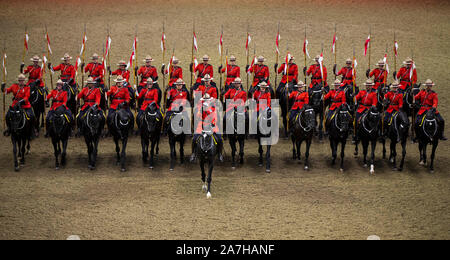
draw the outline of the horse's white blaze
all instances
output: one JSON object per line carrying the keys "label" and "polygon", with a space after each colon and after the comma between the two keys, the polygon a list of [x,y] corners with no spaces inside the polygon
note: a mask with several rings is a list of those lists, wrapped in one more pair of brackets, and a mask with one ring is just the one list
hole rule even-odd
{"label": "horse's white blaze", "polygon": [[210,192],[208,192],[206,196],[208,200],[209,199],[212,197]]}

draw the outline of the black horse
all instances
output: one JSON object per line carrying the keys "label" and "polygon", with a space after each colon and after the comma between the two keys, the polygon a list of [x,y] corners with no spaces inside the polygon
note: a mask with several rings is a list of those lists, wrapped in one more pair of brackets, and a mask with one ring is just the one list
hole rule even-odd
{"label": "black horse", "polygon": [[66,109],[64,106],[59,106],[54,112],[52,118],[48,121],[46,123],[47,130],[51,138],[54,149],[55,161],[55,167],[57,171],[60,166],[59,157],[61,154],[61,165],[64,166],[66,165],[66,151],[69,137],[71,133],[71,122],[73,119],[68,117]]}
{"label": "black horse", "polygon": [[270,139],[273,133],[271,132],[272,127],[272,123],[276,120],[271,108],[267,108],[263,111],[258,113],[257,124],[257,131],[258,149],[259,157],[258,166],[261,167],[263,166],[263,145],[267,146],[266,156],[265,154],[266,164],[266,173],[271,173],[271,160],[270,155],[271,145],[270,141],[264,144],[263,139]]}
{"label": "black horse", "polygon": [[10,129],[11,139],[13,146],[14,166],[16,171],[20,170],[19,164],[17,158],[17,151],[20,158],[20,164],[23,165],[25,164],[25,146],[29,152],[30,148],[30,142],[34,126],[35,123],[27,116],[25,111],[21,107],[19,103],[15,106],[10,108],[9,116],[5,119],[9,122],[8,123]]}
{"label": "black horse", "polygon": [[[398,112],[394,112],[389,120],[385,120],[384,127],[384,131],[383,136],[387,136],[390,140],[390,153],[389,160],[393,165],[393,170],[402,171],[406,154],[406,146],[410,124],[409,120],[406,113],[401,108]],[[399,166],[397,169],[396,159],[397,153],[396,146],[400,141],[402,148],[402,158]],[[383,158],[385,158],[386,149],[385,146],[385,138],[382,138],[383,152]]]}
{"label": "black horse", "polygon": [[345,148],[350,129],[351,129],[352,115],[350,114],[350,110],[347,104],[342,104],[335,112],[330,119],[326,122],[326,127],[328,130],[330,143],[330,147],[332,152],[332,164],[334,165],[336,161],[337,156],[337,152],[339,143],[341,144],[341,154],[340,171],[343,172],[344,170],[344,164]]}
{"label": "black horse", "polygon": [[140,130],[141,137],[142,155],[143,162],[146,163],[148,162],[149,150],[148,152],[150,141],[151,143],[150,157],[149,168],[152,170],[154,166],[154,156],[155,146],[159,143],[161,130],[163,121],[163,117],[161,113],[157,113],[159,112],[156,104],[154,102],[147,106],[146,110],[137,118],[137,123]]}
{"label": "black horse", "polygon": [[323,98],[327,91],[322,89],[322,84],[317,84],[310,88],[308,92],[309,96],[309,104],[314,110],[316,118],[318,114],[319,119],[318,130],[319,140],[323,140],[323,129],[324,109],[324,105]]}
{"label": "black horse", "polygon": [[186,135],[183,131],[178,132],[173,130],[172,124],[176,124],[177,122],[172,120],[176,118],[181,120],[178,121],[178,125],[180,129],[183,128],[184,124],[190,124],[188,116],[181,106],[178,111],[174,111],[170,114],[168,118],[166,116],[165,121],[166,127],[169,139],[170,153],[170,166],[169,170],[173,172],[176,158],[176,143],[178,142],[180,145],[180,163],[183,164],[184,162],[184,146]]}
{"label": "black horse", "polygon": [[358,155],[358,144],[360,140],[363,147],[363,157],[364,167],[367,167],[367,157],[369,142],[371,145],[371,149],[370,170],[370,174],[374,174],[374,166],[375,152],[377,141],[379,136],[380,128],[381,117],[380,113],[376,107],[372,107],[364,113],[359,120],[357,130],[356,129],[357,140],[355,146],[355,156]]}
{"label": "black horse", "polygon": [[[195,150],[196,155],[199,160],[201,171],[201,177],[203,184],[202,189],[207,192],[207,199],[211,198],[210,186],[212,179],[212,173],[214,166],[214,162],[218,152],[218,146],[217,141],[214,136],[212,129],[207,130],[203,130],[202,133],[197,140],[196,151]],[[205,171],[205,164],[208,163],[208,175],[206,179]]]}
{"label": "black horse", "polygon": [[304,170],[309,170],[309,153],[312,140],[316,124],[316,117],[314,109],[309,105],[305,105],[298,114],[294,117],[291,116],[291,120],[289,122],[289,126],[291,138],[293,146],[293,160],[301,160],[301,145],[305,140],[306,144],[305,159],[304,165]]}
{"label": "black horse", "polygon": [[[239,112],[237,106],[233,110],[229,110],[226,114],[224,118],[224,129],[227,130],[227,126],[232,129],[232,132],[225,131],[228,138],[231,149],[232,163],[232,169],[234,170],[236,167],[236,161],[237,143],[239,143],[239,156],[240,158],[239,163],[242,165],[244,162],[244,152],[245,140],[249,131],[249,119],[248,112],[245,111]],[[244,122],[244,129],[239,129],[239,122]]]}
{"label": "black horse", "polygon": [[[120,104],[117,110],[108,115],[107,122],[109,132],[112,136],[114,140],[116,148],[117,160],[117,165],[120,164],[122,173],[126,171],[125,162],[126,164],[126,148],[127,146],[129,133],[133,130],[134,126],[134,118],[131,113],[124,108],[125,104]],[[122,143],[122,151],[119,145],[119,141],[123,142]]]}
{"label": "black horse", "polygon": [[284,131],[286,137],[288,137],[288,123],[287,116],[288,118],[288,113],[292,106],[292,102],[289,102],[289,96],[290,94],[293,90],[293,83],[289,83],[279,91],[277,91],[277,97],[279,100],[281,109],[281,113],[283,121]]}
{"label": "black horse", "polygon": [[415,125],[415,133],[417,134],[417,138],[419,142],[419,146],[420,160],[419,165],[427,165],[427,155],[426,153],[427,145],[430,144],[432,145],[432,151],[430,159],[431,159],[429,166],[430,171],[433,172],[434,170],[434,162],[435,154],[439,141],[441,135],[442,137],[442,129],[439,125],[436,118],[436,113],[434,109],[430,109],[425,114],[420,117],[421,118],[420,123]]}
{"label": "black horse", "polygon": [[29,100],[34,112],[36,118],[35,123],[35,128],[37,132],[38,134],[40,129],[40,128],[44,127],[45,117],[45,91],[47,91],[43,88],[39,87],[39,81],[37,81],[30,84],[30,96]]}
{"label": "black horse", "polygon": [[104,115],[102,111],[98,109],[96,104],[88,109],[80,120],[81,124],[79,127],[81,127],[81,133],[83,134],[88,150],[88,162],[89,160],[88,168],[91,170],[95,170],[98,151],[98,144],[106,121]]}

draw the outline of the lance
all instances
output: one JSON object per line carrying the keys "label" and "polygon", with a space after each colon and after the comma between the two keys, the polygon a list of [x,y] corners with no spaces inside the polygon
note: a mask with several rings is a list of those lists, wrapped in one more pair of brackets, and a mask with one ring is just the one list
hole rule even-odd
{"label": "lance", "polygon": [[[222,42],[219,42],[220,54],[220,67],[223,67],[223,47]],[[219,90],[218,88],[219,93],[218,94],[219,98],[221,97],[222,83],[223,78],[222,75],[221,71],[220,70],[219,77],[220,77],[219,80],[220,80],[219,85]],[[221,27],[221,36],[220,41],[222,41],[223,37],[223,24]]]}
{"label": "lance", "polygon": [[[246,90],[248,94],[249,84],[249,75],[247,71],[246,72]],[[246,69],[249,65],[249,52],[248,50],[249,46],[247,46],[246,53],[247,62],[246,65]],[[249,26],[247,23],[247,37],[246,42],[248,41],[249,33]]]}
{"label": "lance", "polygon": [[[136,68],[138,67],[138,63],[137,40],[137,24],[136,23],[135,28],[134,51],[135,52],[134,59],[134,63],[132,67],[133,68],[135,68],[134,79],[134,88],[137,89],[138,81],[137,75],[136,70],[137,72]],[[137,111],[137,106],[136,108],[136,113]]]}
{"label": "lance", "polygon": [[[323,111],[323,127],[325,130],[326,132],[326,126],[325,124],[326,120],[326,116],[325,111],[326,113],[326,108],[324,98],[324,90],[325,84],[323,74],[323,57],[320,65],[320,62],[319,65],[320,66],[322,67],[321,72],[322,89],[322,93]],[[323,42],[322,40],[321,49],[321,53],[323,56]]]}
{"label": "lance", "polygon": [[[165,38],[164,40],[165,34],[165,21],[163,21],[162,32],[162,39],[160,40],[164,41],[162,43],[162,64],[164,67],[165,57]],[[166,93],[165,76],[165,72],[163,69],[162,73],[163,81],[163,88],[164,94],[163,105],[164,112],[165,110],[165,105]],[[170,69],[168,68],[167,68],[168,70]],[[169,79],[170,81],[170,76]]]}
{"label": "lance", "polygon": [[[412,90],[414,86],[413,87],[412,80],[412,76],[411,78],[411,91],[413,99],[413,105],[411,108],[412,121],[411,136],[412,140],[416,139],[415,138],[415,119],[416,117],[414,108],[415,108],[416,99],[415,99],[413,90]],[[414,52],[412,48],[411,53],[412,51],[412,55],[411,57],[413,61],[413,65],[414,63]],[[414,69],[412,65],[411,66],[412,74]]]}
{"label": "lance", "polygon": [[[51,62],[50,53],[49,43],[47,37],[48,34],[47,27],[45,24],[45,36],[47,48],[47,57],[49,62]],[[50,78],[50,82],[52,91],[54,89],[52,73],[52,72],[51,68],[49,72]]]}
{"label": "lance", "polygon": [[193,94],[192,88],[193,86],[193,79],[195,76],[195,72],[194,55],[194,44],[195,26],[195,19],[193,22],[193,27],[192,44],[191,57],[191,61],[192,67],[190,68],[191,70],[190,83],[191,95],[191,99]]}
{"label": "lance", "polygon": [[[256,57],[256,44],[254,41],[254,57]],[[256,71],[254,68],[253,70],[253,82],[254,80],[256,75]],[[254,65],[256,65],[255,63]]]}
{"label": "lance", "polygon": [[289,111],[289,63],[290,59],[289,54],[289,47],[287,42],[286,52],[286,56],[287,58],[285,66],[286,66],[286,83],[285,87],[287,91],[286,92],[286,111]]}
{"label": "lance", "polygon": [[[382,105],[382,120],[381,122],[382,126],[381,133],[384,134],[384,125],[385,113],[384,96],[381,97],[381,100],[383,100]],[[387,69],[387,57],[386,59],[384,72],[383,86],[381,87],[385,88],[386,87]],[[385,54],[386,53],[387,55],[388,48],[388,44],[386,44]],[[381,94],[382,95],[384,93],[382,89]]]}
{"label": "lance", "polygon": [[[276,63],[278,66],[279,58],[279,53],[278,46],[275,47],[277,48],[276,55]],[[279,46],[279,41],[278,39],[280,31],[280,21],[278,24],[277,37],[276,42],[277,40],[278,44]],[[275,86],[277,86],[277,77],[278,75],[277,68],[273,68],[275,69]],[[287,67],[287,64],[286,65]]]}
{"label": "lance", "polygon": [[[305,48],[304,57],[304,67],[305,69],[307,65],[307,61],[306,54],[307,56],[306,51],[306,50]],[[307,84],[307,80],[306,73],[304,73],[304,82],[305,86],[304,89],[306,92],[307,88],[306,86]],[[307,38],[306,39],[307,34],[306,36],[307,32],[307,24],[305,24],[305,42]]]}
{"label": "lance", "polygon": [[370,71],[371,65],[371,52],[372,40],[371,29],[371,25],[369,28],[369,36],[370,38],[369,45],[368,48],[369,46],[368,54],[369,52],[368,63],[368,68]]}
{"label": "lance", "polygon": [[394,30],[394,71],[396,71],[397,62],[397,58],[396,51],[397,51],[396,48],[396,33]]}
{"label": "lance", "polygon": [[[228,49],[226,49],[225,62],[225,78],[229,78],[227,77],[228,71]],[[223,97],[226,92],[226,89],[222,92],[221,92],[219,96],[221,101],[223,102],[223,100],[224,102]],[[224,88],[226,88],[226,82],[225,81]]]}
{"label": "lance", "polygon": [[[82,43],[83,50],[81,54],[82,58],[82,64],[81,68],[82,76],[82,83],[81,81],[82,86],[84,85],[84,81],[85,73],[84,68],[85,60],[86,44],[87,41],[85,41],[86,37],[86,22],[84,25],[84,32],[83,36]],[[83,43],[84,41],[84,45]]]}
{"label": "lance", "polygon": [[[172,51],[172,62],[168,62],[170,63],[168,68],[167,69],[169,77],[169,80],[172,76],[173,70],[173,58],[175,54],[175,43]],[[164,100],[163,102],[164,110],[165,112],[165,107],[167,95],[166,91],[164,91]]]}
{"label": "lance", "polygon": [[[335,22],[334,32],[335,32],[334,36],[335,34],[334,41],[335,39],[334,46],[334,67],[336,67],[337,61],[337,35],[336,36],[337,32],[337,26]],[[337,77],[337,76],[335,72],[334,73],[335,80]]]}
{"label": "lance", "polygon": [[[111,45],[110,38],[110,27],[108,23],[107,30],[107,35],[108,47],[107,45],[108,50],[106,51],[108,51],[107,55],[106,59],[107,57],[107,67],[110,68],[110,50],[111,52],[110,45]],[[110,89],[111,83],[110,81],[111,79],[110,75],[111,77],[109,70],[108,73],[108,89]]]}
{"label": "lance", "polygon": [[[2,56],[3,65],[2,63],[3,69],[2,67],[3,73],[3,78],[2,85],[5,84],[6,84],[6,40],[4,40],[3,53],[3,58]],[[6,112],[6,91],[3,91],[3,129],[6,129],[6,116],[5,118]]]}
{"label": "lance", "polygon": [[353,135],[355,138],[356,134],[356,109],[357,111],[356,102],[356,97],[355,90],[356,80],[355,61],[356,57],[355,56],[355,48],[353,44],[353,53],[352,72],[352,77],[353,93],[352,91],[354,105],[355,107],[354,106],[353,129]]}
{"label": "lance", "polygon": [[[22,60],[22,64],[24,64],[25,58],[27,51],[28,51],[26,45],[25,46],[25,42],[24,43],[23,51]],[[25,34],[24,38],[25,36],[24,40],[25,41],[26,41],[27,43],[26,42],[27,46],[28,46],[28,41],[27,37],[28,39],[27,34],[28,36],[27,29],[27,25],[25,25]]]}

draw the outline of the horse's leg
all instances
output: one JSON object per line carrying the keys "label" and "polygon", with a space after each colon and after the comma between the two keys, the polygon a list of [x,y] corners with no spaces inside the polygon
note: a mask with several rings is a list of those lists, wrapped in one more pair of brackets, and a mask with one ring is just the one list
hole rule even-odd
{"label": "horse's leg", "polygon": [[369,165],[367,165],[367,161],[368,145],[369,145],[368,141],[364,139],[365,140],[361,140],[361,141],[363,148],[363,160],[364,166],[365,168]]}
{"label": "horse's leg", "polygon": [[258,149],[259,155],[259,159],[258,166],[261,167],[263,166],[263,155],[262,157],[263,150],[262,145],[261,145],[259,137],[257,137],[258,139],[258,144],[259,148]]}
{"label": "horse's leg", "polygon": [[233,171],[234,170],[236,166],[235,158],[236,152],[236,138],[233,136],[232,135],[229,139],[229,143],[231,148],[232,166]]}
{"label": "horse's leg", "polygon": [[122,143],[121,162],[121,171],[124,172],[126,171],[126,150],[128,139],[128,137],[124,137],[126,138],[123,138]]}
{"label": "horse's leg", "polygon": [[323,117],[324,119],[323,109],[321,109],[321,111],[319,115],[320,115],[319,130],[319,140],[322,140],[323,138]]}
{"label": "horse's leg", "polygon": [[270,155],[271,145],[267,145],[266,154],[266,173],[270,173],[271,172],[270,167],[271,169],[271,157]]}
{"label": "horse's leg", "polygon": [[170,140],[170,139],[169,137],[170,154],[170,166],[169,170],[172,171],[174,170],[175,156],[175,151],[176,147],[175,146],[175,142],[174,140]]}
{"label": "horse's leg", "polygon": [[21,165],[25,165],[25,152],[26,140],[28,139],[25,139],[21,138],[20,143],[20,154],[21,158],[20,161]]}
{"label": "horse's leg", "polygon": [[406,151],[406,147],[407,139],[405,138],[403,138],[402,142],[401,140],[402,152],[402,157],[399,168],[397,169],[400,171],[404,170],[403,169],[404,161],[405,161]]}
{"label": "horse's leg", "polygon": [[68,143],[68,137],[67,137],[63,140],[62,141],[62,148],[61,161],[61,165],[64,166],[66,165],[66,154]]}
{"label": "horse's leg", "polygon": [[159,153],[159,148],[160,136],[160,132],[162,131],[158,130],[160,131],[157,131],[156,147],[156,155],[160,154]]}
{"label": "horse's leg", "polygon": [[382,159],[385,159],[386,157],[386,146],[385,148],[386,139],[383,137],[381,138],[382,148],[383,146],[382,151]]}
{"label": "horse's leg", "polygon": [[285,137],[288,138],[288,133],[287,129],[288,125],[287,120],[287,113],[286,108],[283,108],[282,111],[283,122],[284,128]]}
{"label": "horse's leg", "polygon": [[54,148],[55,164],[55,169],[58,170],[59,170],[59,163],[58,159],[59,153],[58,140],[57,142],[56,138],[52,138],[52,143]]}
{"label": "horse's leg", "polygon": [[391,138],[390,149],[390,161],[393,165],[393,170],[397,170],[396,163],[396,158],[397,154],[396,149],[396,140],[392,140]]}
{"label": "horse's leg", "polygon": [[301,160],[301,146],[302,142],[301,141],[297,141],[296,146],[297,144],[297,159],[300,160]]}
{"label": "horse's leg", "polygon": [[371,141],[371,154],[370,169],[370,173],[373,174],[374,172],[374,166],[375,152],[377,141],[376,139],[372,140]]}
{"label": "horse's leg", "polygon": [[427,149],[428,143],[424,143],[422,153],[423,151],[423,160],[425,166],[427,162],[427,155],[426,151]]}
{"label": "horse's leg", "polygon": [[155,145],[157,145],[157,139],[151,141],[150,157],[149,168],[152,169],[154,168],[154,157]]}
{"label": "horse's leg", "polygon": [[85,137],[85,141],[88,151],[88,168],[91,169],[92,169],[92,148],[91,143],[88,139],[88,138]]}
{"label": "horse's leg", "polygon": [[420,158],[419,165],[424,165],[423,150],[423,146],[424,146],[422,141],[419,140],[419,152]]}
{"label": "horse's leg", "polygon": [[202,184],[203,182],[202,189],[203,191],[207,191],[206,179],[205,168],[205,162],[203,158],[200,158],[200,162],[201,176]]}
{"label": "horse's leg", "polygon": [[115,135],[113,139],[115,144],[116,158],[116,166],[118,166],[120,164],[121,160],[120,151],[119,140],[118,136],[117,138]]}
{"label": "horse's leg", "polygon": [[13,146],[13,151],[14,165],[15,171],[18,171],[20,169],[19,166],[17,156],[18,149],[17,148],[18,144],[17,146],[17,140],[13,137],[15,136],[11,135],[11,139]]}
{"label": "horse's leg", "polygon": [[292,159],[295,160],[296,160],[297,156],[296,146],[296,142],[294,141],[296,141],[294,135],[291,136],[292,146],[292,154],[293,152]]}
{"label": "horse's leg", "polygon": [[430,166],[429,168],[432,174],[434,171],[434,162],[435,154],[438,144],[438,140],[435,140],[432,144],[432,151],[430,159]]}
{"label": "horse's leg", "polygon": [[238,138],[239,142],[240,150],[239,157],[240,155],[240,164],[243,164],[244,162],[244,152],[245,142],[245,138]]}
{"label": "horse's leg", "polygon": [[214,161],[215,155],[211,155],[209,159],[209,167],[207,181],[207,198],[211,198],[211,194],[210,190],[212,179],[212,174],[214,165]]}
{"label": "horse's leg", "polygon": [[346,139],[343,139],[341,143],[341,158],[340,171],[343,172],[344,170],[344,159],[345,153]]}
{"label": "horse's leg", "polygon": [[335,163],[337,155],[337,144],[334,139],[330,138],[330,145],[332,153],[332,165],[335,165]]}
{"label": "horse's leg", "polygon": [[306,140],[306,144],[305,159],[305,165],[304,170],[309,170],[310,165],[309,164],[309,159],[310,149],[312,138],[311,136],[311,138],[307,138]]}
{"label": "horse's leg", "polygon": [[148,138],[141,135],[141,141],[142,153],[142,157],[143,163],[147,163],[148,157],[148,152],[149,140]]}
{"label": "horse's leg", "polygon": [[183,164],[184,164],[184,140],[185,142],[184,137],[180,142],[180,163]]}
{"label": "horse's leg", "polygon": [[27,147],[27,152],[26,153],[27,155],[31,153],[31,148],[30,141],[31,137],[28,136],[26,139],[27,145],[26,149]]}

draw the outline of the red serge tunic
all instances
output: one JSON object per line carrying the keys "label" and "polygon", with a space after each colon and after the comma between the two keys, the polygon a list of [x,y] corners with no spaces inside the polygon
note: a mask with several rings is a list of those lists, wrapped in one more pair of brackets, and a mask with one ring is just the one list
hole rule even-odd
{"label": "red serge tunic", "polygon": [[[87,87],[86,87],[82,89],[82,91],[77,95],[78,99],[82,99],[84,100],[84,104],[82,108],[82,110],[83,110],[96,104],[98,106],[99,106],[101,99],[101,94],[99,89],[98,88],[94,88],[90,89]],[[100,107],[97,108],[100,109]]]}
{"label": "red serge tunic", "polygon": [[303,105],[309,104],[309,96],[308,92],[304,91],[305,92],[295,91],[294,91],[290,94],[289,99],[291,100],[293,99],[295,103],[294,104],[292,107],[292,110],[302,109],[305,106]]}
{"label": "red serge tunic", "polygon": [[63,90],[59,91],[55,89],[56,90],[52,90],[50,94],[47,97],[47,101],[48,101],[53,98],[52,103],[51,110],[56,110],[58,107],[63,106],[67,109],[67,107],[66,106],[68,97],[67,96],[67,92]]}
{"label": "red serge tunic", "polygon": [[155,88],[151,88],[153,89],[143,89],[140,93],[138,97],[138,100],[143,100],[142,107],[141,105],[141,110],[145,111],[145,110],[148,106],[149,105],[154,102],[159,110],[159,107],[157,103],[158,101],[158,90]]}
{"label": "red serge tunic", "polygon": [[19,101],[23,100],[26,102],[21,106],[23,109],[27,109],[31,108],[31,105],[29,101],[30,93],[30,87],[26,86],[22,87],[22,88],[17,84],[13,84],[7,89],[6,90],[6,94],[13,93],[14,97],[12,105],[13,108]]}
{"label": "red serge tunic", "polygon": [[359,104],[359,106],[357,110],[357,113],[362,113],[367,109],[368,109],[372,106],[376,106],[378,101],[377,98],[377,93],[375,92],[368,92],[365,90],[361,90],[357,95],[355,98],[356,100]]}
{"label": "red serge tunic", "polygon": [[[289,82],[292,82],[294,79],[297,83],[298,79],[298,66],[295,64],[289,64],[288,66]],[[284,62],[279,68],[278,71],[279,75],[281,73],[283,73],[283,76],[280,83],[286,83],[287,77],[288,76],[284,74],[285,65],[286,66]]]}
{"label": "red serge tunic", "polygon": [[398,111],[403,105],[403,94],[391,91],[387,93],[386,93],[384,97],[385,99],[390,101],[390,104],[386,111],[389,113],[391,113],[394,111]]}

